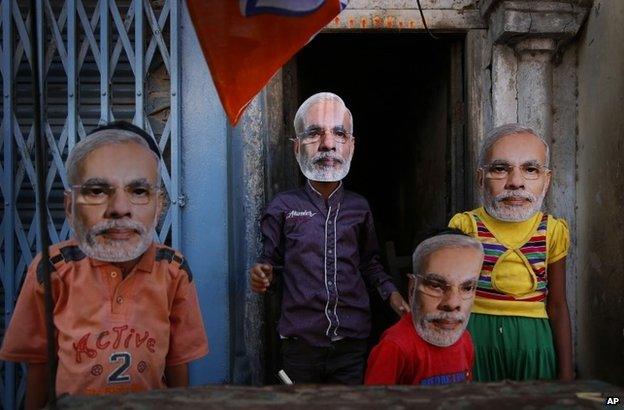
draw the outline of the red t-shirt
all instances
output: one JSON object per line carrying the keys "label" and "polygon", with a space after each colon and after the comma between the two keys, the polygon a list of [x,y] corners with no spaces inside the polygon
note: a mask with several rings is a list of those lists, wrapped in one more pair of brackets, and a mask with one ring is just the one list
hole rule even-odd
{"label": "red t-shirt", "polygon": [[474,362],[474,349],[469,332],[465,331],[457,342],[447,347],[441,347],[430,344],[420,337],[414,327],[411,314],[405,314],[400,321],[385,331],[378,345],[374,347],[369,357],[365,378],[365,385],[392,385],[396,384],[411,385],[436,385],[466,382],[472,380],[471,370]]}

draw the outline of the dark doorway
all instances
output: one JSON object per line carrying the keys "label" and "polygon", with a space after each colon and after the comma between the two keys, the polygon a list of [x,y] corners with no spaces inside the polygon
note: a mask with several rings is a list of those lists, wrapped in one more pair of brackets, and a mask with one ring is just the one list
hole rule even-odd
{"label": "dark doorway", "polygon": [[463,36],[450,36],[435,40],[424,34],[386,33],[320,34],[296,56],[297,103],[301,103],[309,96],[320,91],[331,91],[341,96],[350,108],[354,117],[355,152],[350,173],[344,182],[347,189],[360,193],[368,199],[373,212],[382,253],[387,242],[393,242],[398,255],[410,255],[422,233],[432,228],[445,226],[453,213],[463,209],[464,201],[463,182],[463,91],[462,64]]}
{"label": "dark doorway", "polygon": [[[292,120],[297,107],[312,94],[322,91],[330,91],[340,95],[351,110],[354,118],[355,153],[350,172],[344,186],[368,199],[373,213],[382,255],[386,267],[405,295],[406,291],[405,273],[411,271],[409,257],[423,234],[432,228],[445,227],[453,213],[464,210],[465,196],[464,189],[463,74],[463,58],[464,36],[448,35],[436,40],[425,34],[417,33],[325,33],[317,36],[284,68],[283,85],[284,119],[288,130],[292,130]],[[375,344],[381,332],[398,319],[372,290],[373,332],[370,342]],[[392,262],[392,244],[396,255],[403,256],[404,266]]]}

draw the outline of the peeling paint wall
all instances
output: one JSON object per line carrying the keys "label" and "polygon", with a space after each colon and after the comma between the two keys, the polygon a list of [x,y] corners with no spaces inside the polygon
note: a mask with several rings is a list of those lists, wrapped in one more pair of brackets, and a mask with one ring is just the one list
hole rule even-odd
{"label": "peeling paint wall", "polygon": [[[229,149],[229,191],[231,268],[230,273],[230,297],[231,331],[234,337],[230,342],[233,354],[230,358],[231,364],[232,382],[236,384],[248,384],[261,378],[262,345],[256,346],[262,328],[263,318],[263,299],[248,290],[248,270],[257,259],[261,249],[261,240],[258,223],[265,201],[265,140],[268,133],[264,110],[266,92],[262,91],[248,106],[238,126],[230,129]],[[256,347],[249,350],[249,346]]]}
{"label": "peeling paint wall", "polygon": [[596,0],[579,44],[578,59],[578,109],[577,196],[578,274],[579,278],[578,295],[578,359],[579,375],[584,378],[596,378],[624,385],[624,261],[624,216],[622,204],[624,200],[624,27],[624,2],[613,0]]}
{"label": "peeling paint wall", "polygon": [[[424,29],[419,9],[415,0],[350,0],[348,7],[327,26],[326,31],[350,29],[355,30],[403,29],[412,30],[420,30]],[[461,31],[477,28],[484,28],[485,25],[478,9],[478,0],[420,0],[428,28],[436,30],[449,31]]]}

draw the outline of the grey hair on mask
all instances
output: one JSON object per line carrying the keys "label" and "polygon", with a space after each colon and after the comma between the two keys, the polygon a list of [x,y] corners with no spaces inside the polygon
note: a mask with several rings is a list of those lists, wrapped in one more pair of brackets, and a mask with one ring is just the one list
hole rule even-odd
{"label": "grey hair on mask", "polygon": [[347,122],[345,125],[347,131],[351,133],[353,132],[353,118],[351,112],[346,106],[342,98],[335,94],[330,92],[321,92],[311,96],[302,103],[295,115],[294,124],[294,128],[297,135],[301,134],[304,130],[304,120],[305,116],[311,107],[321,102],[330,101],[338,102],[346,111]]}
{"label": "grey hair on mask", "polygon": [[544,138],[531,128],[515,123],[508,123],[495,128],[488,132],[483,141],[482,144],[479,157],[479,167],[485,166],[488,154],[497,141],[506,136],[511,135],[515,135],[525,133],[531,134],[535,136],[544,144],[546,151],[546,160],[545,167],[549,167],[550,159],[550,152],[548,143],[544,139]]}
{"label": "grey hair on mask", "polygon": [[[95,150],[103,146],[111,144],[119,144],[131,142],[138,144],[146,148],[149,153],[155,158],[158,164],[159,158],[150,148],[147,142],[140,136],[130,131],[115,129],[106,129],[91,134],[76,144],[66,160],[66,166],[68,178],[71,185],[75,185],[79,183],[80,172],[83,162],[88,155]],[[160,167],[157,165],[157,185],[160,185]]]}
{"label": "grey hair on mask", "polygon": [[422,269],[427,258],[433,253],[439,250],[449,248],[470,248],[479,251],[483,256],[483,247],[480,241],[474,238],[464,234],[441,234],[429,238],[420,243],[415,250],[412,257],[412,266],[414,274],[423,274]]}

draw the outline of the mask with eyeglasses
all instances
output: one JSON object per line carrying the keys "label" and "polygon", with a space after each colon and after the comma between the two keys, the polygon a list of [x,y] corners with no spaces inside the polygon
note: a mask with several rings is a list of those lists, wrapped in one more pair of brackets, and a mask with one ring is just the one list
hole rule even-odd
{"label": "mask with eyeglasses", "polygon": [[[115,194],[118,187],[111,186],[106,184],[84,184],[71,186],[71,191],[76,197],[76,202],[80,204],[89,205],[101,205],[108,202]],[[126,185],[123,189],[130,203],[137,205],[145,205],[149,204],[160,189],[149,184],[140,183]]]}
{"label": "mask with eyeglasses", "polygon": [[521,174],[525,180],[537,180],[543,175],[552,171],[546,167],[538,163],[531,162],[516,166],[510,163],[503,161],[496,161],[480,168],[484,171],[484,178],[496,180],[507,179],[509,175],[513,172],[514,168],[519,167]]}
{"label": "mask with eyeglasses", "polygon": [[443,280],[426,275],[418,274],[412,276],[419,278],[417,289],[421,292],[435,298],[441,298],[449,293],[453,288],[457,288],[457,290],[461,299],[466,300],[472,298],[475,294],[477,286],[477,280],[473,280],[467,281],[458,285],[453,285]]}
{"label": "mask with eyeglasses", "polygon": [[[325,136],[328,130],[320,127],[312,127],[297,135],[297,138],[304,144],[310,144],[319,142],[321,138]],[[336,143],[344,144],[352,137],[352,133],[346,130],[342,127],[334,127],[329,130],[330,133]]]}

